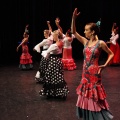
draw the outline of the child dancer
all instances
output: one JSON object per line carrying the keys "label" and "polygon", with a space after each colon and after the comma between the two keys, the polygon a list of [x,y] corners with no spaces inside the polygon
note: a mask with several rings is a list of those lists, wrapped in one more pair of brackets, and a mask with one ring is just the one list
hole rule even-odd
{"label": "child dancer", "polygon": [[32,57],[29,52],[28,43],[29,34],[28,29],[28,25],[26,25],[24,34],[23,35],[23,40],[22,41],[18,46],[16,50],[18,53],[19,48],[22,47],[22,53],[20,57],[20,61],[19,68],[22,70],[26,70],[34,68],[33,67],[33,66],[32,62],[33,64]]}

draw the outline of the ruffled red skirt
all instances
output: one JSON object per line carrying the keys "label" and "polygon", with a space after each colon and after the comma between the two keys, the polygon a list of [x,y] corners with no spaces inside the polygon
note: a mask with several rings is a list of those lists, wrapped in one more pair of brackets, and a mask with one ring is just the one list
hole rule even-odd
{"label": "ruffled red skirt", "polygon": [[63,55],[62,60],[64,69],[68,70],[72,70],[76,69],[76,65],[73,58],[72,57],[72,48],[67,49],[69,48],[64,48],[63,51]]}
{"label": "ruffled red skirt", "polygon": [[116,45],[110,44],[110,48],[113,53],[114,53],[114,57],[112,59],[109,63],[109,65],[116,64],[120,64],[120,51],[119,44],[117,42]]}
{"label": "ruffled red skirt", "polygon": [[99,83],[99,84],[88,83],[86,80],[82,80],[82,83],[77,87],[76,91],[78,95],[77,104],[76,102],[77,112],[77,116],[78,118],[82,118],[86,120],[109,120],[113,119],[113,116],[109,110],[109,106],[107,101],[106,99],[106,95],[103,85]]}
{"label": "ruffled red skirt", "polygon": [[20,57],[20,64],[30,64],[34,61],[32,61],[32,57],[29,53],[28,50],[29,52],[28,46],[27,45],[23,45],[22,48],[22,53]]}

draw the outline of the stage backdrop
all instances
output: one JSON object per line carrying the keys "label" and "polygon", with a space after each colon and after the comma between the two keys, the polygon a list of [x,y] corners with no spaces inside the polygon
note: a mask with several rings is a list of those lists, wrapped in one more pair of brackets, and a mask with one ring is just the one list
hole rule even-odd
{"label": "stage backdrop", "polygon": [[[72,12],[76,6],[81,13],[76,22],[77,29],[83,36],[84,34],[84,25],[89,22],[96,22],[101,18],[102,21],[101,26],[100,39],[106,40],[110,38],[111,32],[112,23],[116,21],[119,25],[120,20],[120,16],[119,18],[120,12],[119,5],[117,2],[102,0],[60,0],[9,0],[5,0],[1,2],[0,6],[1,20],[0,25],[1,29],[0,42],[0,64],[17,63],[19,63],[19,59],[21,52],[21,48],[17,54],[16,49],[16,48],[21,40],[22,40],[23,36],[24,29],[26,24],[29,24],[29,35],[30,33],[29,42],[29,47],[30,53],[33,57],[33,61],[35,62],[40,60],[41,56],[40,54],[35,54],[37,53],[33,52],[33,47],[38,43],[42,41],[44,37],[43,34],[43,30],[48,28],[47,27],[46,21],[50,21],[53,30],[58,29],[55,25],[55,18],[58,17],[60,18],[60,23],[63,29],[64,33],[70,28],[71,22]],[[72,44],[73,48],[73,58],[77,60],[78,59],[82,59],[83,57],[83,50],[82,52],[83,47],[75,38]],[[106,57],[106,54],[103,54],[102,58]]]}

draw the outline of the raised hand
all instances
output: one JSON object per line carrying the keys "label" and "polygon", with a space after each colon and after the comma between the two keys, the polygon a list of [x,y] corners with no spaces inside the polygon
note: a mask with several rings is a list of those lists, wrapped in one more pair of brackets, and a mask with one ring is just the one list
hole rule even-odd
{"label": "raised hand", "polygon": [[58,17],[55,19],[55,23],[58,24],[59,24],[60,20]]}
{"label": "raised hand", "polygon": [[26,27],[27,29],[29,26],[29,24],[27,24]]}
{"label": "raised hand", "polygon": [[77,8],[75,8],[73,14],[73,18],[76,19],[77,17],[78,15],[79,17],[80,11],[79,13]]}
{"label": "raised hand", "polygon": [[47,21],[47,24],[50,24],[50,21]]}

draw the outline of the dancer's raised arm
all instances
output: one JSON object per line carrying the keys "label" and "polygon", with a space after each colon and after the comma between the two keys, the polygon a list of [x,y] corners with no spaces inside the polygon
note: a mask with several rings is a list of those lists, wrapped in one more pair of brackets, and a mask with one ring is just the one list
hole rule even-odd
{"label": "dancer's raised arm", "polygon": [[77,8],[75,8],[72,16],[72,20],[71,27],[71,31],[80,42],[84,45],[85,45],[88,40],[84,37],[79,34],[76,30],[76,18],[79,16],[80,12],[78,12]]}

